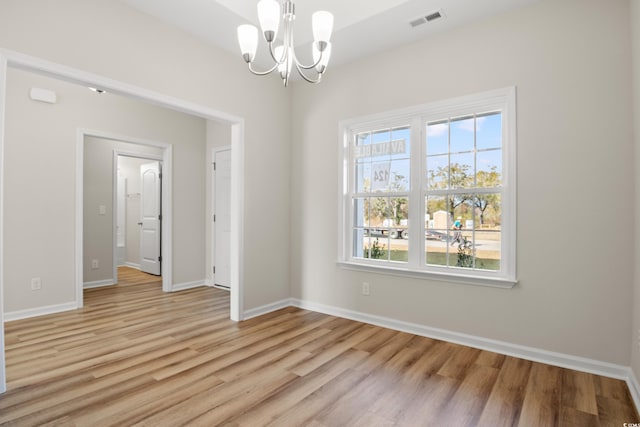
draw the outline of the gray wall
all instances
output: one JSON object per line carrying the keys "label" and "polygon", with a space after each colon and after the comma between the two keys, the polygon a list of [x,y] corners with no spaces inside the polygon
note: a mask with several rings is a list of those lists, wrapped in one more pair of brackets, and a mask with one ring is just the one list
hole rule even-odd
{"label": "gray wall", "polygon": [[[293,93],[292,174],[292,296],[313,302],[477,336],[624,365],[629,365],[631,304],[634,258],[634,239],[629,236],[634,185],[632,139],[629,2],[625,0],[546,0],[525,8],[455,30],[339,68],[331,69],[321,86],[296,85]],[[337,266],[338,173],[338,121],[513,85],[517,86],[518,199],[517,262],[519,284],[511,290],[497,289],[344,270]],[[361,282],[371,283],[371,297],[360,296]]]}
{"label": "gray wall", "polygon": [[633,313],[633,321],[630,341],[632,350],[631,365],[637,378],[640,377],[640,264],[640,153],[640,0],[631,0],[631,11],[630,15],[632,34],[633,85],[633,92],[634,106],[633,110],[635,146],[635,214],[633,217],[633,222],[635,230],[635,254],[634,258],[635,272],[633,303],[632,311]]}
{"label": "gray wall", "polygon": [[[479,336],[626,365],[633,350],[633,366],[640,372],[637,343],[638,315],[631,326],[632,312],[640,312],[639,291],[631,298],[640,233],[629,239],[624,227],[633,216],[637,227],[640,197],[633,195],[638,185],[638,156],[633,157],[629,0],[549,0],[345,66],[331,69],[320,86],[297,84],[285,91],[276,78],[251,77],[238,58],[110,0],[4,0],[0,17],[0,46],[99,74],[243,117],[246,125],[244,254],[245,310],[292,296],[315,302]],[[345,271],[337,267],[337,132],[339,120],[512,85],[518,86],[518,286],[511,291]],[[51,142],[26,135],[18,149],[8,141],[5,174],[14,173],[9,158],[14,149],[37,153],[22,169],[42,171],[55,164],[56,183],[23,174],[43,187],[37,200],[5,175],[5,265],[27,273],[15,279],[15,298],[11,309],[42,306],[73,300],[72,219],[66,204],[72,199],[74,155],[66,143]],[[24,291],[32,274],[54,276],[61,287],[54,293],[46,293],[47,280],[37,295]],[[46,239],[39,230],[21,230],[13,235],[8,223],[20,216],[46,228]],[[8,103],[7,128],[34,122],[33,116],[21,115]],[[206,157],[176,155],[176,161],[206,164]],[[638,0],[631,0],[634,31],[639,26]],[[358,289],[362,281],[370,281],[372,296],[361,297]],[[267,216],[292,227],[264,227]],[[60,253],[59,263],[43,261],[54,250]],[[567,222],[578,231],[566,242]],[[634,60],[638,64],[638,37],[635,31]],[[611,227],[594,227],[602,220]],[[47,106],[41,105],[38,112],[45,115]],[[190,221],[184,215],[174,222]],[[8,243],[22,239],[15,248]],[[636,267],[636,289],[640,272]]]}
{"label": "gray wall", "polygon": [[[3,0],[0,18],[0,46],[9,49],[94,73],[241,117],[245,125],[245,148],[244,211],[243,274],[245,287],[244,308],[249,309],[289,297],[290,291],[289,276],[289,228],[263,228],[263,210],[268,206],[271,214],[288,224],[290,187],[290,162],[289,93],[275,76],[259,78],[248,73],[241,59],[134,10],[119,2],[108,0]],[[27,292],[21,307],[35,307],[73,300],[73,277],[71,227],[74,218],[65,211],[59,214],[64,219],[50,238],[64,260],[56,264],[55,278],[66,288],[52,295],[34,296]],[[40,268],[41,259],[31,259],[31,251],[13,248],[5,241],[6,256],[16,260],[16,267],[27,276]],[[73,171],[74,153],[40,141],[32,149],[49,151],[61,171]],[[174,166],[189,164],[192,168],[186,174],[199,173],[205,162],[205,153],[186,153],[174,152]],[[204,246],[204,233],[176,233],[173,240],[176,245],[192,245],[196,249]],[[187,213],[174,212],[174,224],[204,221],[204,179],[198,190],[202,208],[195,211],[201,217],[196,221]],[[191,272],[202,278],[205,267],[193,269],[191,260],[176,260],[173,268],[176,278]],[[174,185],[174,206],[189,202],[194,189],[177,181]],[[53,204],[55,212],[60,197],[71,198],[71,194],[49,188],[50,192],[42,200],[43,204]],[[15,108],[9,103],[7,126],[30,118],[11,111]],[[73,188],[74,173],[64,173],[59,176],[64,188]],[[7,180],[7,195],[17,185]],[[40,238],[31,236],[25,242],[38,242]],[[272,242],[283,242],[273,251]],[[23,279],[14,286],[25,286]],[[32,218],[40,221],[41,213]]]}
{"label": "gray wall", "polygon": [[[109,94],[99,95],[85,88],[19,70],[9,70],[7,85],[7,119],[5,143],[5,184],[4,272],[5,310],[9,312],[71,302],[75,300],[74,276],[75,208],[75,160],[78,128],[97,130],[130,137],[174,144],[174,211],[174,243],[173,284],[204,281],[205,167],[201,160],[205,156],[206,140],[206,122],[202,119]],[[108,279],[112,270],[111,227],[112,221],[111,194],[112,152],[114,148],[128,148],[128,144],[88,141],[87,167],[98,175],[90,175],[87,190],[87,220],[84,261],[85,282]],[[35,102],[28,98],[29,90],[33,86],[54,90],[58,95],[58,102],[54,105]],[[42,289],[38,292],[29,290],[32,277],[42,277]],[[106,215],[92,215],[100,204],[107,206]],[[100,267],[97,271],[90,268],[91,259],[100,259]]]}

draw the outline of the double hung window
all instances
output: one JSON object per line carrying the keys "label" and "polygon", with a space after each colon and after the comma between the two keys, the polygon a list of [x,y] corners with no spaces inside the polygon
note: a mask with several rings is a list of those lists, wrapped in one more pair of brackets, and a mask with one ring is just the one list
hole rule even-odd
{"label": "double hung window", "polygon": [[515,88],[509,88],[349,121],[341,123],[343,165],[340,219],[341,262],[346,266],[393,273],[414,275],[498,286],[513,286],[515,277]]}

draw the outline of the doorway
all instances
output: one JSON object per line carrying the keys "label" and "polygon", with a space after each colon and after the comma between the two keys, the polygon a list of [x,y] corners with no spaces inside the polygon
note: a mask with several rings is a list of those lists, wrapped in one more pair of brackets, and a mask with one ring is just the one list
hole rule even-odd
{"label": "doorway", "polygon": [[162,217],[161,213],[162,199],[162,164],[161,159],[156,156],[126,153],[121,151],[114,151],[114,164],[116,168],[114,175],[116,179],[114,204],[116,213],[114,231],[115,235],[113,239],[115,255],[114,274],[115,280],[118,284],[118,267],[127,267],[136,269],[149,274],[160,276],[161,272],[162,257],[161,244],[162,238],[161,227]]}
{"label": "doorway", "polygon": [[[161,277],[163,291],[172,292],[171,273],[172,248],[169,244],[171,239],[161,237],[171,235],[172,185],[161,185],[160,167],[169,183],[172,176],[171,159],[172,148],[170,144],[111,134],[99,131],[81,130],[77,146],[79,164],[77,170],[76,208],[78,209],[77,234],[79,248],[76,274],[79,276],[76,293],[79,307],[83,305],[83,289],[118,284],[118,266],[123,264]],[[148,194],[152,216],[143,221],[142,204],[145,198],[144,194]],[[143,174],[150,178],[151,188],[144,189]],[[141,238],[143,228],[147,233],[148,239]]]}
{"label": "doorway", "polygon": [[[230,138],[233,149],[232,155],[231,230],[231,290],[230,319],[238,321],[244,317],[243,298],[244,279],[243,274],[244,212],[244,119],[240,117],[150,90],[37,58],[0,48],[0,166],[2,170],[5,132],[7,68],[18,69],[48,76],[64,81],[86,86],[101,88],[109,93],[121,95],[130,98],[220,123],[230,126]],[[83,263],[82,258],[82,216],[83,208],[81,203],[83,186],[82,176],[83,158],[83,139],[87,135],[105,136],[98,132],[78,129],[77,134],[75,174],[76,197],[75,214],[76,229],[73,235],[74,244],[69,246],[75,253],[75,274],[72,279],[76,286],[76,299],[74,304],[77,308],[82,306]],[[3,314],[2,298],[4,293],[3,273],[4,269],[0,259],[0,394],[6,390],[4,363]],[[163,210],[162,233],[164,237],[161,244],[163,257],[170,255],[172,247],[172,234],[168,231],[171,215]],[[163,288],[170,290],[172,276],[170,262],[162,262]],[[171,172],[172,146],[162,146],[164,173]],[[162,188],[164,202],[169,201],[171,192],[165,187],[171,187],[171,180],[164,180],[167,184]],[[5,243],[5,233],[0,228],[0,253],[8,247]],[[2,206],[5,193],[3,187],[4,183],[0,172],[0,207]],[[3,222],[3,214],[0,208],[0,226]]]}

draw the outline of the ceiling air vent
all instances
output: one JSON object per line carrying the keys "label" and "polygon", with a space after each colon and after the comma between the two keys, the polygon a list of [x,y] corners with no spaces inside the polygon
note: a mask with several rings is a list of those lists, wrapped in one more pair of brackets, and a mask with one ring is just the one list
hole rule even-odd
{"label": "ceiling air vent", "polygon": [[439,10],[425,16],[426,21],[429,22],[439,19],[443,17],[442,11],[440,10]]}
{"label": "ceiling air vent", "polygon": [[436,11],[428,14],[417,18],[410,21],[409,23],[412,27],[416,27],[423,24],[439,19],[445,16],[441,9]]}
{"label": "ceiling air vent", "polygon": [[426,18],[424,17],[420,17],[409,22],[411,26],[412,27],[416,27],[423,24],[427,22]]}

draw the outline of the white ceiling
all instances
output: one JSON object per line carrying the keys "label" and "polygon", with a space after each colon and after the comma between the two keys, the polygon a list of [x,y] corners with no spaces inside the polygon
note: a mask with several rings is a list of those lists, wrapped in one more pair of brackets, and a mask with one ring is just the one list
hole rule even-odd
{"label": "white ceiling", "polygon": [[[311,14],[317,10],[328,10],[334,14],[334,32],[332,36],[333,47],[330,66],[346,63],[374,53],[426,38],[434,34],[471,23],[540,1],[538,0],[323,0],[295,0],[296,16],[294,35],[297,55],[304,61],[311,61]],[[157,18],[218,46],[240,57],[236,36],[236,26],[246,23],[257,24],[256,0],[120,0],[126,4],[142,12]],[[408,22],[439,10],[443,12],[444,18],[412,28]],[[265,46],[259,46],[258,61],[266,56]]]}

